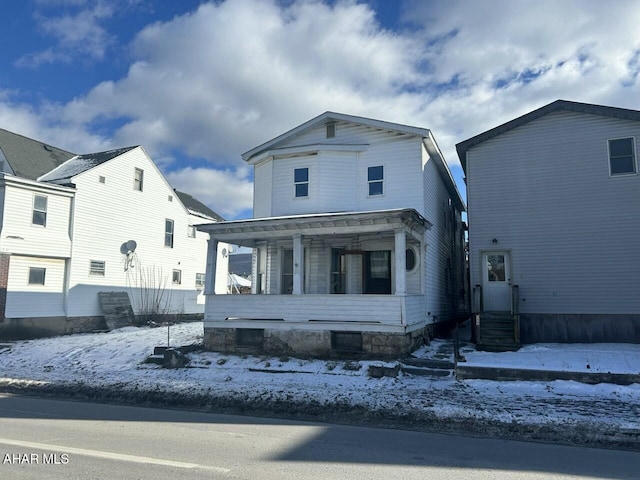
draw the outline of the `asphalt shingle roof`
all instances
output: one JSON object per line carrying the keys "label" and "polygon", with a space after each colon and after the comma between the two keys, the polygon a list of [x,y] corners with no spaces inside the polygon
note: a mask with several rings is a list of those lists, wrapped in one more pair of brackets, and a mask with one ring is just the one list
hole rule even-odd
{"label": "asphalt shingle roof", "polygon": [[85,154],[76,156],[70,159],[60,166],[39,178],[40,181],[58,182],[61,180],[66,180],[108,161],[129,151],[137,147],[135,146],[128,147],[101,152]]}
{"label": "asphalt shingle roof", "polygon": [[218,221],[224,221],[224,218],[211,209],[207,206],[192,196],[186,193],[174,190],[186,208],[194,213],[203,215],[214,219]]}

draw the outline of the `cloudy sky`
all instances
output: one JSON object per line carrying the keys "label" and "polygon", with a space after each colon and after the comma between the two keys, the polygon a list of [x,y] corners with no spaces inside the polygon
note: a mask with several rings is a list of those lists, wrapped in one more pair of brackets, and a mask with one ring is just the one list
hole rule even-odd
{"label": "cloudy sky", "polygon": [[0,48],[0,127],[79,153],[142,144],[176,188],[192,193],[228,219],[251,217],[252,172],[242,162],[240,154],[327,110],[431,128],[463,192],[462,173],[454,144],[559,98],[640,110],[640,4],[636,0],[608,2],[597,0],[437,0],[372,0],[366,1],[230,0],[211,2],[196,0],[26,0],[4,4]]}

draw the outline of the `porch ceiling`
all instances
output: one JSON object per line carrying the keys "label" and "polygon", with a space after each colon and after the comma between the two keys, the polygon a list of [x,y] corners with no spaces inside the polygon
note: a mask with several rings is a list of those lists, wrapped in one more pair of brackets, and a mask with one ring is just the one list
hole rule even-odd
{"label": "porch ceiling", "polygon": [[209,233],[211,237],[221,241],[241,245],[252,246],[255,240],[264,240],[290,237],[296,235],[342,235],[384,232],[391,232],[402,229],[418,240],[423,239],[425,231],[431,228],[432,224],[414,209],[396,209],[364,212],[346,212],[259,218],[254,219],[230,221],[207,224],[197,226],[198,230]]}

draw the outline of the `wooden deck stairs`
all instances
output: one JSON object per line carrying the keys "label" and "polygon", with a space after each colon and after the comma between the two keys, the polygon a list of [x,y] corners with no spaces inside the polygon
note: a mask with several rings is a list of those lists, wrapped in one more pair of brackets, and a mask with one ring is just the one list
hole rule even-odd
{"label": "wooden deck stairs", "polygon": [[476,319],[476,331],[477,341],[476,348],[480,350],[497,352],[504,351],[515,351],[520,348],[519,321],[519,316],[508,312],[484,312],[479,314]]}

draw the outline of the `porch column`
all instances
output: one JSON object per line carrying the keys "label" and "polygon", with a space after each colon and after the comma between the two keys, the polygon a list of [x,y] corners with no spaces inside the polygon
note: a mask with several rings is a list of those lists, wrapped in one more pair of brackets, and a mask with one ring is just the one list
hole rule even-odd
{"label": "porch column", "polygon": [[395,295],[406,295],[406,234],[404,229],[395,231]]}
{"label": "porch column", "polygon": [[302,239],[302,235],[297,234],[293,236],[293,294],[303,294],[304,269],[304,249]]}
{"label": "porch column", "polygon": [[217,261],[218,240],[212,239],[214,238],[209,238],[208,242],[206,266],[205,288],[204,293],[206,295],[211,295],[215,294],[215,285]]}

